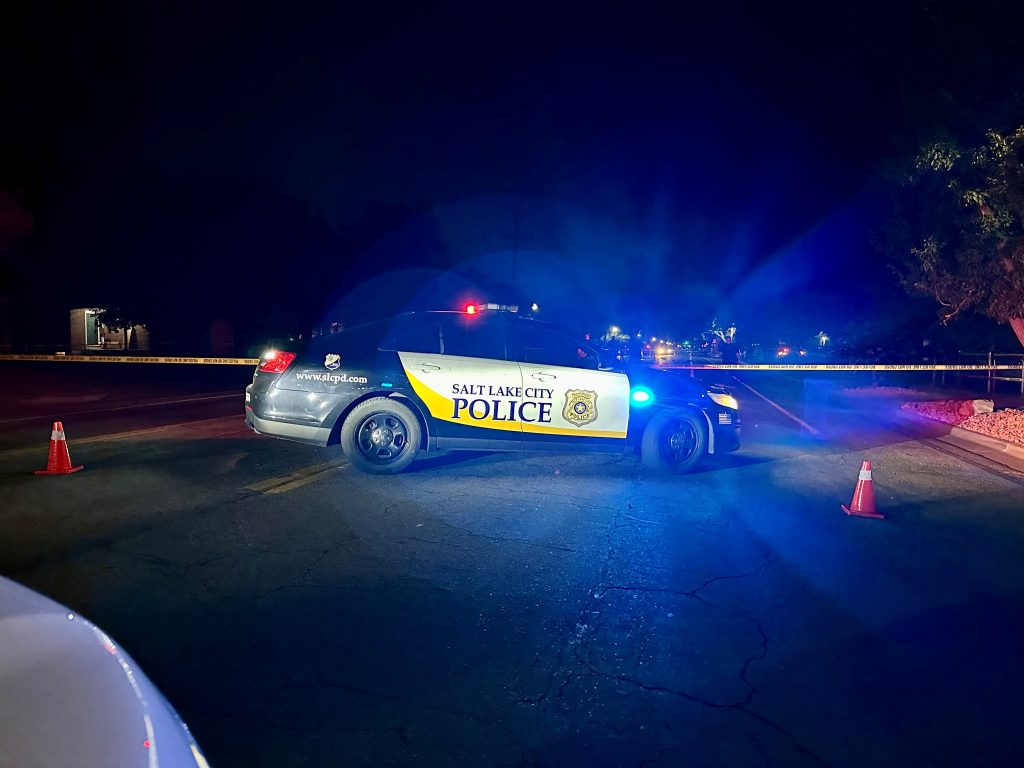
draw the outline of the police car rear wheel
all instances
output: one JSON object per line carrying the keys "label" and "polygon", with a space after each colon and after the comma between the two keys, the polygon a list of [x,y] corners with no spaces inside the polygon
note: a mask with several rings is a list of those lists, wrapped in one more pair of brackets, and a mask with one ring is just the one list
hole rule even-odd
{"label": "police car rear wheel", "polygon": [[341,425],[340,440],[345,455],[355,467],[371,474],[391,474],[400,472],[409,466],[418,454],[421,438],[421,431],[418,419],[409,407],[392,399],[380,397],[368,400],[356,406]]}
{"label": "police car rear wheel", "polygon": [[656,415],[646,427],[641,442],[641,458],[644,464],[653,469],[675,473],[685,473],[693,469],[705,453],[707,441],[704,426],[695,414],[684,411],[675,411]]}

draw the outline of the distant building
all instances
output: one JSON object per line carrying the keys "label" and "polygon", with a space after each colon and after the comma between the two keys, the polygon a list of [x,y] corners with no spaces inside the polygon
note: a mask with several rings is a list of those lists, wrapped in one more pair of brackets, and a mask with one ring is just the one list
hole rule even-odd
{"label": "distant building", "polygon": [[[126,348],[122,330],[110,328],[99,321],[98,317],[104,310],[100,308],[79,308],[70,310],[70,329],[69,352],[109,350],[122,350]],[[127,347],[128,351],[148,351],[150,347],[150,336],[145,326],[136,325],[129,330]]]}

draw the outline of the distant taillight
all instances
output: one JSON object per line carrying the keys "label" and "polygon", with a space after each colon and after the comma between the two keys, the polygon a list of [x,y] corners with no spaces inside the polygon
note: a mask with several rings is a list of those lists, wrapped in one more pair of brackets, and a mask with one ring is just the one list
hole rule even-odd
{"label": "distant taillight", "polygon": [[265,354],[263,360],[258,367],[258,371],[269,373],[281,373],[285,371],[290,364],[295,358],[297,354],[290,352],[273,350]]}

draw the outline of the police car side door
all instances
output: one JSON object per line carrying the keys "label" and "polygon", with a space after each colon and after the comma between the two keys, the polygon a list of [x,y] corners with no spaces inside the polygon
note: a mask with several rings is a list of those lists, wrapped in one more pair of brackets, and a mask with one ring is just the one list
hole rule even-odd
{"label": "police car side door", "polygon": [[523,410],[521,403],[522,377],[517,363],[506,361],[502,317],[452,313],[433,316],[439,321],[440,354],[432,354],[398,351],[399,358],[412,389],[432,418],[432,428],[438,448],[470,448],[500,450],[518,450],[522,444],[520,420]]}
{"label": "police car side door", "polygon": [[593,349],[552,326],[518,317],[508,323],[507,344],[510,359],[516,359],[522,373],[524,397],[545,404],[537,411],[541,417],[533,421],[523,421],[524,449],[550,449],[623,450],[628,429],[630,384],[624,373],[598,370],[598,357]]}

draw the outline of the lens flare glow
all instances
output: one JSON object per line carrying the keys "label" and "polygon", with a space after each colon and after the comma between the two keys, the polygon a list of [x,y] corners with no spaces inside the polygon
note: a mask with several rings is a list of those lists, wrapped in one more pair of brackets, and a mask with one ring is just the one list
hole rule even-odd
{"label": "lens flare glow", "polygon": [[632,402],[640,406],[646,406],[651,404],[654,398],[652,392],[645,387],[638,386],[633,388],[631,395]]}

